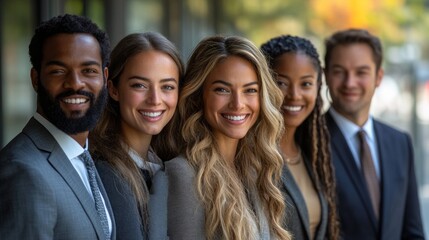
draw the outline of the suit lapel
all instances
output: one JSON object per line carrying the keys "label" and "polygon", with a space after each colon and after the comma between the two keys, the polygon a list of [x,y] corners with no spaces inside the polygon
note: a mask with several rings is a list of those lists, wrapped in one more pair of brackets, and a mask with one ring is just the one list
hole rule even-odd
{"label": "suit lapel", "polygon": [[[51,153],[48,158],[48,160],[53,167],[62,177],[74,193],[91,221],[100,239],[104,238],[104,235],[98,213],[96,212],[94,202],[82,182],[82,180],[65,154],[53,137],[39,122],[32,118],[26,126],[23,131],[26,134],[30,137],[38,148]],[[107,197],[103,187],[103,196],[106,202]],[[107,201],[106,205],[110,206]]]}
{"label": "suit lapel", "polygon": [[295,181],[292,174],[291,173],[286,164],[283,167],[282,181],[285,188],[295,205],[299,216],[301,221],[302,226],[305,226],[305,230],[308,240],[310,237],[309,223],[308,212],[305,201],[300,191],[298,186]]}
{"label": "suit lapel", "polygon": [[376,230],[377,226],[374,213],[372,209],[371,202],[367,191],[365,185],[366,184],[362,175],[359,168],[355,164],[354,158],[348,145],[341,131],[330,114],[328,112],[326,115],[327,124],[331,135],[331,144],[332,158],[334,162],[334,165],[341,164],[347,172],[347,176],[350,178],[354,188],[359,194],[362,205],[365,206],[366,211],[371,221]]}

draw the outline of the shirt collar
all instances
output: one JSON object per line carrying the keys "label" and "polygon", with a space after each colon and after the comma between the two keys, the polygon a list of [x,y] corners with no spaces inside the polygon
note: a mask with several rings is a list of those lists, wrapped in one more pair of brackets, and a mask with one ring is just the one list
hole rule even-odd
{"label": "shirt collar", "polygon": [[68,158],[68,159],[72,159],[78,156],[88,149],[88,139],[86,140],[85,149],[77,142],[71,137],[67,134],[59,129],[45,118],[43,116],[36,112],[34,115],[34,117],[39,123],[43,125],[54,138],[57,142]]}
{"label": "shirt collar", "polygon": [[151,173],[154,173],[161,169],[162,169],[162,161],[155,153],[152,148],[153,147],[149,147],[148,154],[148,159],[146,162],[133,148],[129,147],[128,153],[132,160],[136,163],[138,167],[142,169],[146,169],[151,171]]}
{"label": "shirt collar", "polygon": [[339,127],[345,138],[350,139],[354,138],[359,130],[363,129],[366,133],[366,134],[370,141],[374,141],[373,120],[372,116],[371,115],[362,127],[361,127],[357,125],[340,114],[333,108],[331,107],[329,110],[330,113]]}

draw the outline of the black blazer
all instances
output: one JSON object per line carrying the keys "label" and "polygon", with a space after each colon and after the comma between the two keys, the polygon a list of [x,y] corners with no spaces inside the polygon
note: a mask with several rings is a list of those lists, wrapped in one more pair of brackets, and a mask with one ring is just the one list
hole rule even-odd
{"label": "black blazer", "polygon": [[424,235],[420,213],[419,201],[414,166],[413,152],[411,140],[408,134],[399,131],[374,119],[374,130],[377,143],[380,165],[381,184],[380,188],[381,192],[380,220],[377,224],[371,205],[364,178],[355,163],[352,154],[342,133],[331,115],[327,113],[326,118],[331,137],[331,152],[335,171],[337,188],[337,203],[340,220],[341,235],[344,239],[359,240],[363,239],[367,240],[380,239],[384,240],[407,239],[424,239]]}
{"label": "black blazer", "polygon": [[[310,239],[310,231],[308,210],[304,198],[287,165],[283,165],[282,177],[283,187],[281,188],[286,202],[286,210],[284,222],[285,226],[284,227],[293,235],[293,239],[304,240]],[[324,194],[320,191],[318,191],[321,209],[321,217],[319,226],[315,233],[314,240],[320,240],[327,239],[328,215],[328,206]],[[315,187],[314,178],[313,174],[311,173],[308,158],[304,157],[305,164],[310,177]]]}

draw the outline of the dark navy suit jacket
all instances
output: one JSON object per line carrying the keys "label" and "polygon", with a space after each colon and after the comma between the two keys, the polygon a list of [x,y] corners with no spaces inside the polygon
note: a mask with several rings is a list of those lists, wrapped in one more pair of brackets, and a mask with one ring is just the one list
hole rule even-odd
{"label": "dark navy suit jacket", "polygon": [[373,211],[363,175],[356,165],[351,152],[341,131],[331,115],[327,113],[326,118],[331,137],[331,149],[337,184],[337,201],[340,220],[342,238],[348,240],[371,240],[380,239],[384,240],[407,239],[424,239],[414,166],[412,142],[408,134],[401,132],[374,119],[374,130],[376,138],[380,162],[381,188],[380,221],[377,222]]}

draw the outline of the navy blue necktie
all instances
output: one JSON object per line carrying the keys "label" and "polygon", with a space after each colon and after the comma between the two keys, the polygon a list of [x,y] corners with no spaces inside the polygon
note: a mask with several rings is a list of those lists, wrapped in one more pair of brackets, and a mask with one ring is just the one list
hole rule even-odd
{"label": "navy blue necktie", "polygon": [[103,231],[107,240],[111,239],[110,238],[110,234],[107,216],[106,214],[106,210],[103,202],[101,194],[96,178],[96,169],[93,161],[88,151],[86,150],[79,156],[83,161],[87,169],[89,182],[95,203],[96,210],[100,218],[101,223]]}

